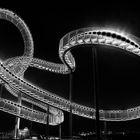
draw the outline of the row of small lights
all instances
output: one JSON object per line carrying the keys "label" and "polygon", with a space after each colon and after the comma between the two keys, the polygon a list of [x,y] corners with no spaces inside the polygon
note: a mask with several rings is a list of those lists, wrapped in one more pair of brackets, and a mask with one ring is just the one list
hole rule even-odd
{"label": "row of small lights", "polygon": [[[41,112],[38,112],[34,110],[33,111],[31,117],[30,115],[24,114],[23,110],[24,111],[26,111],[29,113],[27,114],[31,114],[29,112],[32,112],[30,110],[32,109],[22,106],[20,106],[20,108],[22,111],[22,113],[18,114],[16,110],[18,107],[19,109],[19,104],[17,104],[14,102],[4,99],[0,99],[1,104],[3,101],[3,108],[1,105],[0,110],[2,110],[11,114],[17,115],[23,118],[36,121],[42,123],[45,119],[44,118],[42,119],[41,120],[42,116],[40,113]],[[34,116],[32,116],[33,115],[34,113]],[[44,123],[45,125],[45,122]]]}
{"label": "row of small lights", "polygon": [[[18,88],[19,88],[18,84],[17,86],[16,84],[17,88]],[[11,81],[14,85],[16,83],[14,83]],[[5,79],[7,80],[6,76]],[[7,83],[9,81],[8,79]],[[61,119],[62,121],[64,120],[62,119]],[[58,116],[53,116],[56,117]],[[61,115],[60,118],[62,117]],[[6,72],[7,72],[7,71],[6,70]],[[20,86],[20,88],[21,88],[21,87]],[[19,90],[20,89],[18,89],[18,90]],[[24,91],[25,93],[25,90]],[[53,112],[52,111],[52,113],[53,113]],[[57,123],[57,122],[56,121],[56,123]]]}
{"label": "row of small lights", "polygon": [[[84,113],[84,109],[86,108],[82,107],[78,109],[80,109],[81,109],[81,112],[78,111],[80,110],[76,111],[78,110],[73,110],[73,113],[75,113],[81,116],[86,116],[88,115]],[[110,120],[110,119],[113,121],[114,119],[119,121],[119,119],[115,118],[112,119],[110,118],[104,118],[102,119],[106,119]],[[110,114],[113,113],[111,114],[117,113],[114,111],[115,112],[111,111],[106,112]],[[121,120],[123,119],[122,117]],[[78,107],[80,107],[79,105]],[[116,112],[118,113],[118,111]],[[110,116],[112,115],[108,115]],[[127,121],[127,118],[126,119]],[[130,118],[129,117],[129,119],[130,119]],[[133,119],[134,119],[134,118],[133,117]]]}

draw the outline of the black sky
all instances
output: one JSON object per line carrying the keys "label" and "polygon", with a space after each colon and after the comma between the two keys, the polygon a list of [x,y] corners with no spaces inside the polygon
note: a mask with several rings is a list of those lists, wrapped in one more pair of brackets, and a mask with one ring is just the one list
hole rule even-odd
{"label": "black sky", "polygon": [[[86,3],[81,6],[74,3],[64,5],[55,3],[54,4],[40,3],[35,2],[33,3],[18,2],[12,3],[4,2],[1,7],[10,9],[15,12],[22,17],[29,27],[33,36],[35,46],[34,57],[54,62],[61,62],[58,55],[59,41],[65,34],[73,30],[84,27],[93,26],[110,26],[130,33],[140,37],[140,10],[136,7],[131,4],[125,3],[104,3],[100,2]],[[140,99],[139,90],[140,92],[139,80],[140,62],[140,58],[122,50],[113,48],[110,48],[106,46],[98,46],[98,67],[99,81],[100,109],[125,109],[137,106],[139,105]],[[85,45],[87,46],[71,50],[76,60],[76,64],[77,68],[73,74],[73,101],[92,107],[94,106],[93,89],[92,59],[91,46]],[[25,74],[25,78],[34,83],[35,84],[66,98],[68,98],[69,82],[68,75],[61,75],[39,70],[34,68],[29,68]],[[11,24],[5,21],[0,21],[0,27],[1,31],[0,36],[1,45],[0,50],[1,59],[7,59],[5,58],[21,55],[23,51],[23,43],[20,34],[16,28]],[[75,131],[81,131],[80,124],[85,120],[74,115],[74,121]],[[92,121],[85,119],[86,121],[85,127],[85,131],[92,130],[90,129],[95,127],[92,125]],[[67,129],[67,124],[65,119],[63,127]],[[117,125],[111,124],[115,127]],[[125,130],[126,126],[123,125]],[[68,117],[66,112],[66,118]],[[132,124],[133,120],[130,124]]]}

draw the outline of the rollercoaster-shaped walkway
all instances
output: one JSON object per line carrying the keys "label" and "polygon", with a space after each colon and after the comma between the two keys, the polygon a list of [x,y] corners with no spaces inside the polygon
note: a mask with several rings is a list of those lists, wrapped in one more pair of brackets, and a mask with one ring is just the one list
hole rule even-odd
{"label": "rollercoaster-shaped walkway", "polygon": [[[94,44],[100,44],[107,45],[111,47],[116,47],[130,52],[134,54],[139,56],[140,52],[139,39],[129,34],[125,35],[122,34],[109,29],[103,28],[97,28],[93,27],[80,29],[73,31],[67,34],[60,40],[59,49],[59,57],[63,63],[59,64],[35,58],[33,56],[34,49],[33,44],[33,40],[29,29],[23,20],[18,16],[14,13],[8,10],[4,9],[0,9],[0,18],[7,20],[11,22],[18,28],[22,35],[24,42],[24,46],[25,46],[23,55],[12,58],[10,58],[4,62],[0,62],[0,73],[1,83],[5,85],[5,87],[12,95],[17,96],[22,92],[22,100],[25,100],[40,107],[40,108],[47,109],[48,104],[51,106],[49,111],[50,113],[50,124],[55,125],[60,123],[64,121],[64,116],[62,110],[70,112],[70,107],[72,107],[72,113],[81,116],[88,118],[95,119],[95,109],[82,105],[72,102],[55,94],[34,85],[25,79],[24,78],[24,73],[28,67],[34,67],[43,70],[51,71],[51,72],[63,74],[68,74],[74,71],[76,67],[76,64],[74,58],[71,53],[71,49],[80,45],[89,44],[93,44],[92,47],[94,47]],[[36,121],[42,123],[46,123],[45,116],[43,113],[26,107],[5,99],[0,99],[1,110],[17,115],[16,111],[19,106],[22,109],[24,113],[21,113],[21,117],[23,117],[27,119]],[[130,108],[126,110],[99,110],[100,120],[111,121],[125,121],[140,118],[140,107],[138,106],[134,108]]]}

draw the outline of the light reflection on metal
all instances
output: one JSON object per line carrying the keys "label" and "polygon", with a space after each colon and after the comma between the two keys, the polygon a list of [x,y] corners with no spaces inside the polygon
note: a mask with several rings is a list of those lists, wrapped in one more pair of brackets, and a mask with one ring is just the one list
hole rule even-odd
{"label": "light reflection on metal", "polygon": [[[32,57],[34,50],[33,44],[33,40],[30,32],[25,22],[14,13],[8,10],[0,9],[0,18],[7,20],[13,23],[20,31],[22,35],[24,42],[25,47],[23,56],[13,57],[15,58],[10,58],[4,62],[0,61],[0,79],[1,77],[0,83],[4,83],[8,91],[16,97],[21,91],[23,96],[22,99],[26,101],[36,105],[44,109],[48,104],[52,106],[50,112],[54,121],[52,121],[52,126],[63,122],[64,120],[63,112],[58,109],[70,112],[70,106],[72,106],[72,113],[81,116],[88,118],[95,119],[95,109],[82,105],[72,102],[61,97],[54,93],[52,93],[37,86],[32,84],[32,83],[24,78],[24,73],[29,66],[34,67],[40,69],[62,74],[68,74],[71,72],[71,68],[74,72],[76,65],[75,60],[70,51],[73,48],[79,45],[84,44],[101,44],[122,49],[130,52],[139,56],[140,56],[140,45],[139,47],[140,40],[136,37],[132,35],[128,34],[119,33],[112,29],[91,27],[89,28],[84,28],[73,31],[67,34],[60,40],[59,49],[59,57],[63,63],[61,64],[51,62]],[[140,118],[140,112],[139,114],[140,106],[133,108],[125,110],[99,110],[100,116],[100,120],[111,121],[125,121]],[[41,123],[45,123],[44,114],[41,112],[35,111],[37,115],[42,114],[35,118],[28,116],[33,110],[30,109],[21,105],[21,109],[30,111],[28,113],[24,113],[24,117]],[[16,115],[16,111],[17,105],[11,101],[6,100],[1,98],[1,103],[12,106],[12,114]],[[7,112],[11,113],[11,111],[6,109],[3,105],[0,109]]]}

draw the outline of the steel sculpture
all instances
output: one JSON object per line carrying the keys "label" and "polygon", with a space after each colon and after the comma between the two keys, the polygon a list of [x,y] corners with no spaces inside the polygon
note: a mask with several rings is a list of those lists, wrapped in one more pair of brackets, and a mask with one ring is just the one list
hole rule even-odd
{"label": "steel sculpture", "polygon": [[[59,56],[62,62],[62,64],[55,63],[33,57],[34,48],[33,45],[33,40],[29,29],[23,20],[18,16],[14,13],[8,10],[4,9],[0,9],[0,18],[7,20],[11,22],[18,28],[22,35],[24,42],[25,47],[24,50],[24,54],[21,56],[10,58],[4,62],[0,61],[0,73],[1,83],[3,83],[5,87],[9,92],[15,96],[18,96],[19,93],[22,93],[22,99],[32,103],[44,109],[48,105],[52,106],[50,110],[51,116],[55,121],[51,124],[55,125],[63,122],[64,118],[63,113],[61,110],[70,112],[70,107],[72,107],[72,113],[80,116],[88,118],[95,119],[95,109],[70,101],[55,94],[34,85],[30,82],[24,79],[24,72],[30,67],[34,67],[43,70],[51,71],[51,72],[63,74],[68,74],[75,70],[76,66],[75,60],[71,53],[71,50],[79,45],[92,44],[92,47],[94,47],[94,44],[101,44],[122,49],[130,52],[136,55],[140,56],[140,48],[139,43],[140,43],[138,38],[134,36],[129,34],[125,35],[115,31],[115,30],[104,28],[96,28],[94,27],[78,29],[67,34],[60,40],[59,49]],[[109,121],[125,121],[140,118],[140,106],[123,110],[99,110],[100,120]],[[16,115],[16,109],[18,105],[12,102],[5,99],[1,99],[0,102],[2,104],[6,104],[10,108],[7,109],[4,105],[1,105],[0,109],[9,113]],[[43,113],[35,111],[21,105],[20,106],[24,113],[25,118],[34,119],[28,114],[32,114],[31,111],[38,115],[36,118],[38,122],[44,122]],[[8,109],[11,108],[12,110]]]}

